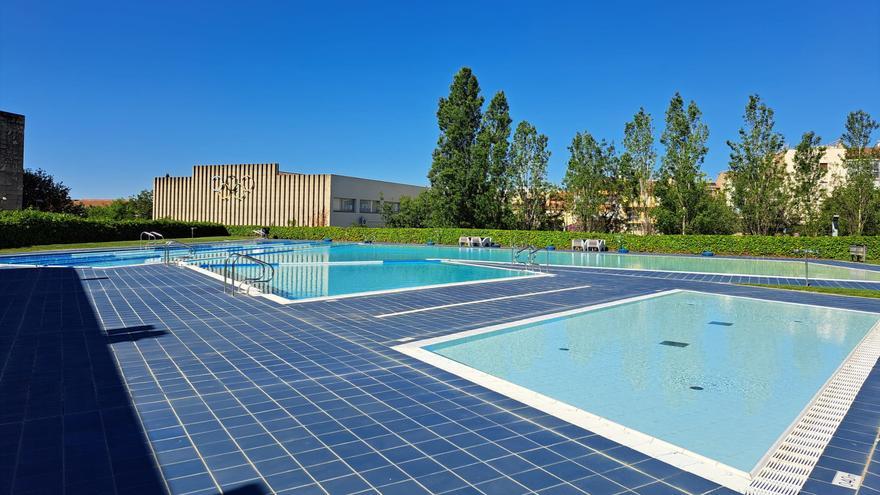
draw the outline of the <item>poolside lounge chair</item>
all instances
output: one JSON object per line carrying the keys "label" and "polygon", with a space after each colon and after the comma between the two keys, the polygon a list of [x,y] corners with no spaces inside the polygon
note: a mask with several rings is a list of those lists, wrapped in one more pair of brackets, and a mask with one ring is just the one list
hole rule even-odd
{"label": "poolside lounge chair", "polygon": [[472,247],[489,247],[492,243],[492,239],[489,237],[483,238],[479,236],[471,236],[470,241]]}
{"label": "poolside lounge chair", "polygon": [[585,240],[583,239],[572,239],[571,242],[571,249],[574,250],[585,250]]}
{"label": "poolside lounge chair", "polygon": [[467,236],[461,236],[458,241],[460,247],[461,246],[470,246],[471,244],[471,238]]}

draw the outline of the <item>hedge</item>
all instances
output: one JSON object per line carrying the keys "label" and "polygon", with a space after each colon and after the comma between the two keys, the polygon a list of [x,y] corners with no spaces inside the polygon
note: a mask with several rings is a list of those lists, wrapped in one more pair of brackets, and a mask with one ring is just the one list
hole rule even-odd
{"label": "hedge", "polygon": [[[388,228],[353,227],[271,227],[268,234],[274,238],[316,240],[327,238],[342,241],[359,241],[370,240],[378,242],[423,244],[430,241],[440,244],[457,244],[459,236],[487,236],[503,246],[520,245],[553,246],[559,249],[570,249],[572,239],[588,238],[593,239],[604,239],[610,250],[626,247],[632,252],[697,254],[707,250],[720,255],[732,255],[774,257],[797,257],[793,250],[800,249],[817,250],[819,258],[849,260],[849,245],[858,244],[868,245],[868,260],[880,260],[880,238],[872,236],[834,237],[753,236],[739,235],[662,235],[640,236],[636,235],[575,232],[468,229],[446,228],[440,229]],[[231,235],[248,235],[257,227],[229,226]]]}
{"label": "hedge", "polygon": [[10,248],[36,245],[129,240],[137,240],[143,231],[157,231],[167,238],[180,237],[191,237],[191,227],[196,227],[199,236],[222,236],[229,235],[227,228],[220,224],[197,222],[185,222],[165,220],[118,221],[82,218],[74,215],[42,212],[32,210],[0,211],[0,248]]}

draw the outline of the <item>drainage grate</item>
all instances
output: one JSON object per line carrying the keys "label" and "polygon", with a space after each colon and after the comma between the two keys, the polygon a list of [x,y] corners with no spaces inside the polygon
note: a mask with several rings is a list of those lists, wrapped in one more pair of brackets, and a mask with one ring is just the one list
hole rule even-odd
{"label": "drainage grate", "polygon": [[713,325],[724,326],[731,326],[734,324],[730,322],[716,321],[711,321],[707,324]]}
{"label": "drainage grate", "polygon": [[[755,476],[746,491],[746,495],[795,495],[801,490],[825,448],[848,411],[862,386],[880,356],[880,325],[876,325],[840,368],[770,455]],[[856,484],[860,481],[844,475],[834,476],[839,482]]]}
{"label": "drainage grate", "polygon": [[559,350],[562,351],[568,351],[571,349],[564,347],[560,347]]}
{"label": "drainage grate", "polygon": [[663,341],[659,343],[662,345],[675,347],[679,347],[681,348],[689,346],[689,343],[680,342],[674,341]]}

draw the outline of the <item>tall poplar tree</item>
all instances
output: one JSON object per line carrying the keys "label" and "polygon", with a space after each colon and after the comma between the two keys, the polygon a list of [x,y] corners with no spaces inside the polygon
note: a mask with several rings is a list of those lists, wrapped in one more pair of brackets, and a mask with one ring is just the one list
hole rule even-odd
{"label": "tall poplar tree", "polygon": [[608,145],[603,141],[599,142],[588,132],[577,132],[569,145],[570,156],[563,184],[570,196],[572,203],[572,210],[584,230],[590,232],[604,231],[607,227],[606,208],[607,195],[609,187],[609,175],[612,168],[612,162],[615,158],[613,145]]}
{"label": "tall poplar tree", "polygon": [[862,235],[866,223],[871,215],[878,207],[878,192],[874,182],[876,178],[874,168],[875,163],[880,159],[876,148],[870,148],[872,134],[880,125],[866,112],[860,110],[849,113],[845,126],[845,131],[840,138],[845,149],[846,182],[839,194],[840,202],[843,209],[841,213],[851,235]]}
{"label": "tall poplar tree", "polygon": [[763,103],[758,95],[751,95],[745,108],[744,119],[745,125],[739,131],[739,142],[726,142],[731,149],[729,165],[733,205],[739,210],[744,231],[751,234],[767,235],[783,230],[787,223],[786,209],[790,202],[786,185],[786,175],[784,158],[785,144],[783,136],[774,130],[775,122],[773,110]]}
{"label": "tall poplar tree", "polygon": [[653,223],[648,211],[650,201],[653,196],[653,185],[652,178],[656,161],[656,153],[653,147],[654,141],[652,117],[641,107],[631,121],[625,124],[623,145],[624,149],[622,160],[630,165],[638,186],[637,196],[634,201],[642,227],[642,234],[653,234]]}
{"label": "tall poplar tree", "polygon": [[655,193],[658,199],[658,206],[654,209],[659,229],[665,233],[687,234],[692,227],[691,223],[705,206],[708,192],[701,166],[707,152],[708,127],[701,120],[702,113],[693,100],[685,107],[684,101],[680,94],[676,92],[667,109],[665,119],[665,128],[661,136],[661,143],[665,146],[665,151],[655,185]]}
{"label": "tall poplar tree", "polygon": [[437,146],[434,151],[432,165],[428,175],[433,196],[432,206],[433,224],[439,226],[453,226],[470,227],[475,225],[475,213],[482,180],[474,159],[475,155],[474,149],[482,118],[481,109],[484,101],[480,93],[479,83],[470,68],[462,67],[454,77],[448,97],[440,99],[437,114],[438,123],[440,130]]}
{"label": "tall poplar tree", "polygon": [[793,174],[791,175],[789,187],[795,212],[800,218],[804,234],[814,236],[818,234],[820,229],[819,222],[821,206],[826,194],[821,183],[826,174],[826,170],[821,166],[821,161],[826,151],[825,147],[820,146],[821,138],[811,131],[810,131],[803,134],[801,140],[797,146],[793,158]]}
{"label": "tall poplar tree", "polygon": [[516,215],[520,228],[531,230],[540,229],[547,221],[547,203],[550,185],[547,179],[547,166],[551,152],[547,148],[548,140],[547,136],[538,133],[535,127],[526,121],[522,121],[518,125],[514,134],[510,152],[510,158],[513,174],[513,188],[516,199]]}
{"label": "tall poplar tree", "polygon": [[482,188],[477,206],[476,219],[478,225],[482,227],[503,229],[508,227],[512,220],[512,212],[510,206],[512,183],[513,179],[509,156],[511,125],[508,102],[503,91],[499,91],[491,100],[483,117],[481,128],[477,137],[475,150],[478,167],[482,176]]}

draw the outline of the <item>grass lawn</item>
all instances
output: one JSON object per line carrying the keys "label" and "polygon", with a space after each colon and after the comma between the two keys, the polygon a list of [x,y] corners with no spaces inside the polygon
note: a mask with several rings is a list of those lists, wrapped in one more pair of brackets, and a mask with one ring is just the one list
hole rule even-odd
{"label": "grass lawn", "polygon": [[[0,249],[0,254],[10,254],[28,252],[52,250],[75,249],[117,248],[126,247],[139,247],[142,242],[135,240],[131,241],[116,241],[104,242],[59,244],[41,245],[13,248]],[[213,242],[246,239],[253,239],[253,236],[248,237],[240,236],[217,236],[215,237],[185,238],[178,238],[173,240],[188,243]],[[173,239],[165,239],[166,242]]]}
{"label": "grass lawn", "polygon": [[741,285],[777,289],[809,292],[857,297],[876,298],[880,298],[880,290],[825,287],[808,286],[786,285],[756,284],[738,284]]}

